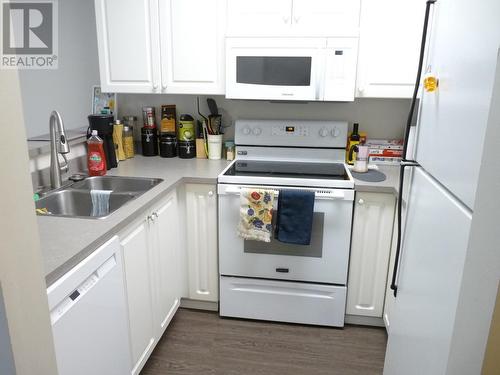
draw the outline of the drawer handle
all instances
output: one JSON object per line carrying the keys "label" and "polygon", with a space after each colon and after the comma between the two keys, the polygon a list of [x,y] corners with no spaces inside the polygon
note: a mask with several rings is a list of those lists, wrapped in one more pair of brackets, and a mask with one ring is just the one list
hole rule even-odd
{"label": "drawer handle", "polygon": [[289,273],[289,269],[287,268],[276,268],[276,272],[283,273]]}

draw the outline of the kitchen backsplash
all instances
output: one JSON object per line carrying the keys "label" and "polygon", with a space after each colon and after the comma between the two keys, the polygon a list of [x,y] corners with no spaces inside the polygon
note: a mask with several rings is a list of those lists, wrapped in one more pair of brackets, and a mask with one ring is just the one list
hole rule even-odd
{"label": "kitchen backsplash", "polygon": [[[234,121],[239,118],[268,119],[348,120],[351,127],[353,122],[359,122],[361,131],[366,131],[369,137],[376,138],[402,138],[410,101],[406,99],[357,99],[353,102],[321,102],[299,103],[240,100],[229,100],[222,96],[208,96],[215,99],[223,118],[224,125],[229,127],[225,129],[225,139],[234,139]],[[119,118],[125,115],[134,115],[138,117],[138,123],[142,124],[142,106],[155,106],[157,116],[159,121],[160,105],[165,104],[176,104],[177,118],[181,114],[188,113],[198,118],[195,95],[162,95],[140,94],[120,94],[117,101]],[[207,96],[200,96],[200,111],[207,116],[209,112],[206,102]]]}

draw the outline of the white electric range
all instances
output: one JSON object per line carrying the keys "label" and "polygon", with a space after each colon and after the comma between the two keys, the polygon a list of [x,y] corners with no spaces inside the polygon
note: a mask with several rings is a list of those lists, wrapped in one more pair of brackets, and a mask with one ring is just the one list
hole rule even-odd
{"label": "white electric range", "polygon": [[[354,181],[344,162],[345,148],[347,137],[347,122],[337,121],[259,120],[237,120],[235,126],[236,159],[218,177],[220,305],[220,315],[224,316],[332,326],[344,326],[346,291],[354,194]],[[274,190],[277,196],[282,188],[315,191],[315,197],[311,243],[307,245],[286,244],[273,239],[269,243],[247,240],[238,237],[236,229],[239,220],[240,190],[248,186]]]}

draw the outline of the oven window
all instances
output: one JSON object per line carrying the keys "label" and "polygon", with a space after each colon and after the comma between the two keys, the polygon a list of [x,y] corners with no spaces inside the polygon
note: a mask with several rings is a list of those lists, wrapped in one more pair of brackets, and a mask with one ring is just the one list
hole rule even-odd
{"label": "oven window", "polygon": [[322,258],[323,240],[324,212],[315,212],[313,215],[313,221],[311,237],[311,241],[309,245],[294,245],[281,242],[272,238],[270,243],[258,241],[244,240],[244,252],[251,253],[281,255]]}
{"label": "oven window", "polygon": [[237,83],[278,86],[310,86],[311,76],[311,57],[282,57],[250,56],[237,56]]}

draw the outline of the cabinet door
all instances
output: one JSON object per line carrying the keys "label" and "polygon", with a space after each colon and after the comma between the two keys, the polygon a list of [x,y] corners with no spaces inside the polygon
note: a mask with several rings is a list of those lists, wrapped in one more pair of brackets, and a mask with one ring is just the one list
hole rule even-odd
{"label": "cabinet door", "polygon": [[418,60],[425,8],[425,2],[418,0],[401,1],[397,0],[375,1],[362,1],[360,24],[360,42],[357,83],[357,97],[380,97],[409,98],[412,94],[417,72]]}
{"label": "cabinet door", "polygon": [[158,5],[157,0],[95,0],[100,77],[102,91],[109,92],[136,93],[144,93],[159,92],[160,77],[158,23]]}
{"label": "cabinet door", "polygon": [[154,347],[155,339],[153,328],[153,316],[150,273],[151,259],[149,242],[148,238],[149,234],[148,224],[145,220],[140,222],[137,226],[123,235],[120,235],[120,243],[123,251],[127,296],[129,319],[129,327],[131,339],[132,363],[132,374],[138,374]]}
{"label": "cabinet door", "polygon": [[186,199],[187,239],[189,278],[189,298],[198,300],[218,302],[217,233],[217,219],[216,186],[212,185],[192,184],[186,184]]}
{"label": "cabinet door", "polygon": [[292,0],[274,0],[270,1],[266,0],[228,0],[227,5],[227,36],[237,37],[238,36],[286,36],[290,34],[292,14]]}
{"label": "cabinet door", "polygon": [[392,194],[374,193],[357,193],[354,213],[347,296],[347,314],[374,317],[382,317],[389,257],[391,244],[395,206],[395,198]]}
{"label": "cabinet door", "polygon": [[358,36],[359,32],[360,0],[352,0],[348,1],[342,0],[293,0],[292,31],[293,35],[300,36],[335,37],[346,36]]}
{"label": "cabinet door", "polygon": [[225,22],[225,0],[159,0],[162,85],[162,92],[168,93],[219,94],[224,94],[225,90],[224,28]]}
{"label": "cabinet door", "polygon": [[155,289],[155,329],[157,337],[161,337],[178,308],[180,303],[179,267],[178,256],[178,229],[177,200],[175,191],[168,196],[152,214],[152,217],[154,221],[152,235],[155,240],[153,250]]}

